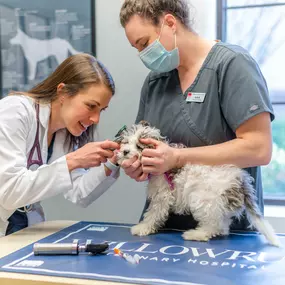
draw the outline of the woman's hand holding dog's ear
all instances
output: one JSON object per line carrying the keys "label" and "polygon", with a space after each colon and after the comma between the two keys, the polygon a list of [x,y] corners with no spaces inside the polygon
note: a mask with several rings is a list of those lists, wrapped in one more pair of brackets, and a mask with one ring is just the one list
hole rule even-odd
{"label": "woman's hand holding dog's ear", "polygon": [[138,182],[146,181],[148,179],[148,175],[144,173],[143,172],[141,163],[139,159],[136,156],[129,159],[124,160],[121,165],[121,166],[125,171],[126,175],[127,175]]}
{"label": "woman's hand holding dog's ear", "polygon": [[176,167],[177,167],[179,157],[178,154],[178,149],[173,148],[163,142],[152,139],[141,139],[140,141],[144,144],[150,144],[154,146],[154,149],[146,148],[143,151],[141,160],[143,173],[147,174],[160,175]]}
{"label": "woman's hand holding dog's ear", "polygon": [[87,168],[99,166],[107,161],[107,158],[111,158],[114,156],[114,152],[109,149],[119,149],[119,144],[115,142],[111,141],[105,141],[101,142],[92,142],[87,144],[73,152],[67,154],[66,159],[69,171],[79,168]]}

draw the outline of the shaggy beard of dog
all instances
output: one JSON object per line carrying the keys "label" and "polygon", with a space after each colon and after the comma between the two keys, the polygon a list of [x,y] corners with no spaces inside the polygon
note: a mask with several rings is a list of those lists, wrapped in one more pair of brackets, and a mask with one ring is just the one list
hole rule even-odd
{"label": "shaggy beard of dog", "polygon": [[[255,191],[252,185],[253,179],[247,172],[233,165],[212,166],[187,164],[180,169],[171,170],[167,174],[168,179],[164,174],[159,176],[150,176],[148,186],[148,197],[150,204],[141,222],[131,228],[132,235],[145,236],[156,232],[163,226],[167,220],[170,212],[178,214],[187,214],[191,213],[198,223],[198,226],[183,233],[183,238],[187,240],[203,241],[207,241],[213,237],[229,234],[229,230],[233,217],[240,218],[244,210],[252,227],[254,227],[263,234],[272,245],[280,246],[279,241],[270,225],[263,218],[257,205],[256,200]],[[140,158],[144,148],[153,148],[153,146],[145,145],[140,142],[140,138],[151,138],[168,143],[164,137],[162,137],[159,130],[144,123],[140,123],[123,132],[121,136],[121,146],[120,151],[117,156],[119,165],[124,160],[132,157],[136,155]],[[185,146],[170,144],[170,146],[180,148]],[[169,180],[170,176],[173,179],[171,184]]]}

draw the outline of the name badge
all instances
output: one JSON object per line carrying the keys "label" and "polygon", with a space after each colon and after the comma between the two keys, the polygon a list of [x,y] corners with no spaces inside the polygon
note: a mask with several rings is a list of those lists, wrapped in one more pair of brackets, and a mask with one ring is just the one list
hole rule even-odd
{"label": "name badge", "polygon": [[189,92],[187,95],[186,102],[190,102],[203,103],[205,99],[206,93],[199,93]]}

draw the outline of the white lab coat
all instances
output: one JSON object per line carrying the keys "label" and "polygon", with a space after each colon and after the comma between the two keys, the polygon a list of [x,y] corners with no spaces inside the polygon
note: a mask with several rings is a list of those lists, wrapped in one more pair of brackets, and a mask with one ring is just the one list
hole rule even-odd
{"label": "white lab coat", "polygon": [[63,193],[65,198],[76,204],[86,207],[104,193],[116,180],[119,174],[119,170],[113,171],[109,177],[105,175],[104,166],[91,168],[87,171],[83,169],[76,169],[70,173],[67,166],[65,154],[68,152],[64,147],[66,132],[64,129],[57,132],[54,143],[52,156],[46,165],[48,151],[47,138],[50,113],[50,105],[40,105],[39,123],[39,140],[41,148],[41,153],[44,165],[33,171],[27,169],[27,161],[29,153],[34,143],[37,128],[36,113],[33,99],[29,97],[20,95],[15,96],[8,96],[0,101],[0,235],[5,233],[7,225],[7,220],[16,209],[26,205],[35,203],[47,198]]}

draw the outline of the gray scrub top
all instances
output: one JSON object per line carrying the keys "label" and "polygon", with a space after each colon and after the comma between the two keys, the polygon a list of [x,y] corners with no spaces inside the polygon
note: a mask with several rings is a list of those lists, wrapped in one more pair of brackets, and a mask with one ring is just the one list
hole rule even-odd
{"label": "gray scrub top", "polygon": [[[239,46],[218,42],[212,48],[205,60],[193,84],[183,93],[181,88],[177,69],[166,73],[159,73],[151,72],[146,79],[142,89],[140,103],[136,123],[142,120],[146,120],[152,125],[161,130],[162,135],[167,137],[172,143],[182,143],[189,147],[194,147],[212,145],[222,143],[236,138],[235,132],[238,127],[247,120],[256,115],[263,112],[269,112],[273,121],[274,117],[273,109],[269,97],[266,82],[257,64],[247,51]],[[166,224],[166,228],[177,228],[181,229],[195,227],[195,222],[192,217],[182,216],[172,214]],[[258,205],[263,213],[263,196],[260,166],[245,169],[254,177]],[[232,229],[247,229],[248,223],[244,216],[240,221],[233,222]],[[187,102],[186,98],[190,95],[194,96],[196,92],[206,94],[199,97],[204,102]]]}

